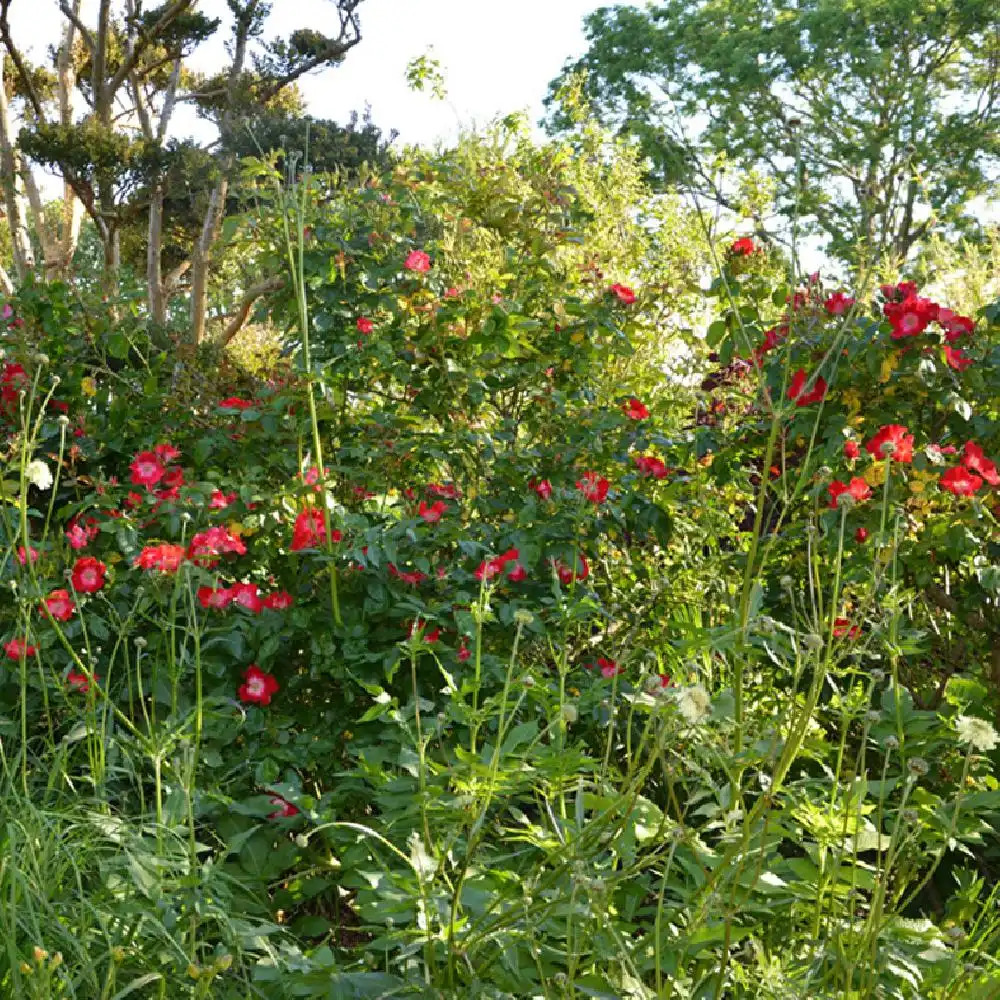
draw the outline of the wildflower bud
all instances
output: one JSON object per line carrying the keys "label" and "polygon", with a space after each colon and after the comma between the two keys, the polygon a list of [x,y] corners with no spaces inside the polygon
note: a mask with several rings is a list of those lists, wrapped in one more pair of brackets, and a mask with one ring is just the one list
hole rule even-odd
{"label": "wildflower bud", "polygon": [[838,508],[853,508],[856,504],[856,498],[849,492],[843,492],[837,496],[837,504]]}
{"label": "wildflower bud", "polygon": [[59,375],[54,375],[51,380],[53,388],[58,386],[62,380]]}
{"label": "wildflower bud", "polygon": [[57,423],[60,427],[65,428],[69,425],[70,422],[69,417],[62,413],[57,419]]}
{"label": "wildflower bud", "polygon": [[518,609],[514,614],[514,620],[518,625],[529,626],[534,622],[534,615],[525,609]]}
{"label": "wildflower bud", "polygon": [[914,780],[927,774],[929,769],[926,761],[919,757],[915,757],[908,761],[907,768],[910,775]]}
{"label": "wildflower bud", "polygon": [[871,676],[872,680],[876,685],[884,681],[886,675],[884,671],[877,668],[871,671]]}
{"label": "wildflower bud", "polygon": [[233,957],[226,953],[218,958],[215,963],[215,968],[219,971],[225,972],[233,965]]}
{"label": "wildflower bud", "polygon": [[139,650],[146,648],[148,644],[147,640],[142,636],[137,636],[134,640],[135,645]]}
{"label": "wildflower bud", "polygon": [[194,963],[190,963],[187,968],[187,974],[191,979],[196,980],[200,978],[202,970],[196,965]]}
{"label": "wildflower bud", "polygon": [[41,963],[49,957],[49,953],[41,947],[36,945],[33,949],[33,957],[36,963]]}
{"label": "wildflower bud", "polygon": [[870,725],[877,724],[881,718],[881,713],[876,710],[871,710],[866,713],[866,722]]}
{"label": "wildflower bud", "polygon": [[819,479],[823,481],[831,480],[833,476],[833,472],[830,466],[825,466],[820,467],[817,474]]}
{"label": "wildflower bud", "polygon": [[815,651],[821,650],[824,645],[824,641],[821,636],[815,633],[807,633],[803,638],[804,645],[809,649]]}
{"label": "wildflower bud", "polygon": [[47,365],[50,359],[46,354],[40,352],[33,354],[33,361],[39,365]]}
{"label": "wildflower bud", "polygon": [[57,952],[52,958],[50,965],[50,970],[54,970],[58,968],[63,962],[63,957],[61,952]]}
{"label": "wildflower bud", "polygon": [[25,975],[31,975],[34,969],[26,962],[22,961],[19,966],[21,973]]}
{"label": "wildflower bud", "polygon": [[187,523],[192,520],[192,516],[189,512],[185,511],[181,513],[180,518],[182,522]]}
{"label": "wildflower bud", "polygon": [[905,822],[912,825],[918,822],[919,816],[916,810],[912,809],[907,809],[902,812],[902,817]]}
{"label": "wildflower bud", "polygon": [[535,682],[534,678],[529,674],[523,680],[524,687],[531,688],[534,686]]}
{"label": "wildflower bud", "polygon": [[886,749],[892,751],[898,749],[899,745],[899,741],[897,737],[893,735],[891,735],[885,738],[884,745]]}
{"label": "wildflower bud", "polygon": [[111,951],[112,960],[117,963],[123,962],[125,958],[125,952],[124,948],[120,946],[116,946]]}
{"label": "wildflower bud", "polygon": [[565,704],[562,708],[562,717],[563,721],[570,725],[578,721],[578,711],[575,705],[571,704]]}
{"label": "wildflower bud", "polygon": [[794,580],[791,576],[786,574],[780,578],[780,584],[783,589],[790,592],[794,586]]}
{"label": "wildflower bud", "polygon": [[946,936],[953,941],[957,941],[961,939],[965,936],[964,931],[959,926],[951,926],[945,932]]}
{"label": "wildflower bud", "polygon": [[553,978],[554,981],[557,986],[564,987],[568,982],[568,978],[566,973],[560,972],[555,974]]}

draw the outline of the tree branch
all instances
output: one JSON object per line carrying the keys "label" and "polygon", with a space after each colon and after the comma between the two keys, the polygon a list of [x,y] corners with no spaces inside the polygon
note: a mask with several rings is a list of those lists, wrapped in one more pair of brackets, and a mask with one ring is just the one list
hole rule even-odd
{"label": "tree branch", "polygon": [[245,294],[236,312],[226,317],[229,321],[219,339],[220,346],[226,346],[239,332],[245,324],[252,308],[258,299],[267,294],[281,289],[285,284],[285,277],[277,276],[260,282],[250,287]]}

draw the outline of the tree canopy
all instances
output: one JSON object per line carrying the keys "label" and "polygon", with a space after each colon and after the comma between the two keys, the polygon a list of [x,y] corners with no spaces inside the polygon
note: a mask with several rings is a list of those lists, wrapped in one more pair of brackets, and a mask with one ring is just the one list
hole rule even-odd
{"label": "tree canopy", "polygon": [[602,115],[639,139],[659,177],[689,185],[724,202],[727,196],[706,165],[706,156],[725,156],[741,168],[763,168],[775,181],[778,211],[798,214],[806,231],[823,236],[832,255],[852,263],[878,256],[905,258],[924,235],[969,225],[963,215],[972,199],[986,191],[996,175],[1000,138],[998,92],[1000,57],[1000,7],[991,0],[858,0],[849,4],[838,0],[659,0],[643,10],[626,6],[599,9],[585,21],[589,50],[565,72],[585,72],[587,91]]}

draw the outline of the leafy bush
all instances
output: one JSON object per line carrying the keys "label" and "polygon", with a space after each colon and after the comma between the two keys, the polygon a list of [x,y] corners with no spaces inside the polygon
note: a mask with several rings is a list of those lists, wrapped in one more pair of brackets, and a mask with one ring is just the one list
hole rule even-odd
{"label": "leafy bush", "polygon": [[352,190],[285,186],[268,163],[247,164],[261,191],[260,260],[287,267],[287,290],[271,314],[298,360],[268,380],[182,356],[116,302],[99,307],[62,286],[30,287],[8,305],[1,382],[6,438],[0,530],[0,574],[12,597],[0,609],[6,668],[0,680],[6,855],[2,986],[22,996],[284,997],[487,996],[711,997],[986,996],[995,986],[998,781],[989,623],[995,603],[994,512],[984,497],[996,443],[991,335],[897,285],[870,307],[819,286],[773,287],[782,263],[744,238],[731,246],[712,294],[722,318],[684,350],[714,367],[700,388],[657,372],[664,315],[697,315],[698,304],[633,280],[656,272],[643,229],[611,195],[619,164],[593,169],[594,194],[561,182],[574,162],[516,140],[490,160],[474,143],[440,162],[405,165]]}

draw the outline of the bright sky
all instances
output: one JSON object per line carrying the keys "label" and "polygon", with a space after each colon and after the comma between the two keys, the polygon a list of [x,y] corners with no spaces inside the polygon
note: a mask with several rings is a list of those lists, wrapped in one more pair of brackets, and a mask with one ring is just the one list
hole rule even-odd
{"label": "bright sky", "polygon": [[[383,130],[397,129],[403,142],[427,143],[455,136],[460,125],[482,124],[497,114],[527,109],[533,121],[540,117],[547,86],[568,57],[583,53],[582,17],[610,0],[383,0],[365,0],[360,9],[363,39],[340,67],[308,78],[301,84],[312,115],[340,120],[370,104],[374,120]],[[31,49],[37,59],[57,39],[61,21],[56,0],[12,0],[11,23],[15,40]],[[268,25],[268,35],[284,34],[301,27],[332,31],[336,26],[332,0],[272,0],[272,12]],[[443,65],[449,97],[447,104],[409,90],[404,75],[408,61],[422,54],[434,55]],[[218,66],[224,58],[222,39],[229,34],[223,27],[216,40],[195,53],[197,68]],[[229,21],[225,0],[200,0],[199,9],[207,15],[223,17],[224,27]],[[88,0],[84,7],[85,20],[91,23],[96,0]],[[198,127],[186,119],[181,130]]]}

